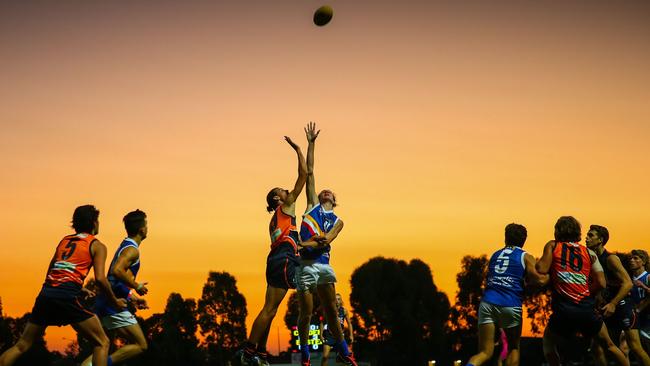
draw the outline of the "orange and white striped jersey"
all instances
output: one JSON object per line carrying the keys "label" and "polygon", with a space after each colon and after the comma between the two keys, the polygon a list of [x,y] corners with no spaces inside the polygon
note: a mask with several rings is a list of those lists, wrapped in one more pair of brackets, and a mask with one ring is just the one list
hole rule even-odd
{"label": "orange and white striped jersey", "polygon": [[271,239],[271,249],[273,250],[282,243],[290,243],[297,252],[297,247],[300,242],[299,235],[296,225],[296,218],[287,214],[282,211],[282,206],[279,206],[275,211],[269,225],[269,231]]}
{"label": "orange and white striped jersey", "polygon": [[46,276],[44,288],[66,288],[72,290],[80,290],[93,264],[93,257],[91,253],[91,246],[95,239],[93,235],[82,233],[65,236],[60,242],[57,247]]}
{"label": "orange and white striped jersey", "polygon": [[585,299],[591,296],[590,288],[592,265],[592,259],[587,248],[579,243],[567,242],[557,242],[553,251],[553,255],[552,264],[550,272],[554,292],[560,295],[565,299],[577,304],[581,303]]}

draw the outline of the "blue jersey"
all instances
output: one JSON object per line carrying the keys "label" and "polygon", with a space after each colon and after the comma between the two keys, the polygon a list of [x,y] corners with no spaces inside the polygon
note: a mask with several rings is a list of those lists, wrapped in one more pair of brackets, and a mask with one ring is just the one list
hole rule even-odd
{"label": "blue jersey", "polygon": [[[634,305],[637,306],[645,299],[648,294],[644,288],[636,285],[636,281],[640,281],[646,286],[650,287],[649,280],[649,273],[645,271],[642,274],[633,278],[634,286],[631,291],[631,295]],[[645,310],[639,314],[640,325],[642,329],[646,329],[650,324],[650,315],[648,310]]]}
{"label": "blue jersey", "polygon": [[498,306],[517,307],[522,306],[523,292],[523,283],[525,272],[525,266],[524,257],[526,253],[520,247],[506,247],[495,252],[490,259],[488,272],[486,289],[483,296],[482,301]]}
{"label": "blue jersey", "polygon": [[[117,298],[128,298],[130,291],[130,287],[125,283],[113,275],[113,269],[120,255],[126,248],[131,247],[139,250],[138,244],[133,240],[127,237],[120,245],[115,253],[110,265],[107,278],[111,286],[112,290]],[[109,315],[113,315],[119,312],[109,301],[105,294],[100,292],[96,298],[95,313],[101,317]],[[136,278],[140,268],[140,261],[139,259],[128,268],[136,279]]]}
{"label": "blue jersey", "polygon": [[[308,240],[316,235],[324,235],[330,231],[339,219],[333,211],[327,211],[319,204],[317,204],[304,214],[300,230],[300,237],[303,242]],[[331,247],[328,245],[322,248],[301,248],[300,253],[301,259],[312,260],[325,264],[329,263]]]}

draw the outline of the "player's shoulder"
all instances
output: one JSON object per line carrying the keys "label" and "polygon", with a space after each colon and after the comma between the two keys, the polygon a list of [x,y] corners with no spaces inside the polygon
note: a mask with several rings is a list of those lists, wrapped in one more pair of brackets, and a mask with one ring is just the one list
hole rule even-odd
{"label": "player's shoulder", "polygon": [[303,216],[308,216],[308,215],[312,216],[315,213],[321,212],[322,211],[322,207],[319,202],[318,204],[314,205],[310,207],[308,206]]}

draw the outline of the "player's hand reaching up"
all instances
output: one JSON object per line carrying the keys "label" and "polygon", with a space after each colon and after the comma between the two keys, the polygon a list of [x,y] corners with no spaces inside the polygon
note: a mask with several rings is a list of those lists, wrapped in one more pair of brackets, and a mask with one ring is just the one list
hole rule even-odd
{"label": "player's hand reaching up", "polygon": [[287,142],[293,149],[297,151],[300,150],[300,147],[292,141],[290,137],[286,136],[284,136],[284,137]]}
{"label": "player's hand reaching up", "polygon": [[305,129],[306,136],[309,143],[314,143],[317,138],[320,132],[320,130],[316,131],[316,126],[314,122],[309,122],[309,123]]}

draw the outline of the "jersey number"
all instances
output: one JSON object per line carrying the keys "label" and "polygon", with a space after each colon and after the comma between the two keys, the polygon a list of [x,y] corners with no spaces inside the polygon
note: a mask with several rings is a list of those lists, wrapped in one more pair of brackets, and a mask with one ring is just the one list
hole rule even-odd
{"label": "jersey number", "polygon": [[567,265],[567,261],[573,271],[578,272],[582,271],[583,263],[583,259],[578,252],[579,248],[578,247],[570,246],[563,244],[561,262],[561,266],[565,269]]}
{"label": "jersey number", "polygon": [[76,242],[72,240],[66,244],[65,248],[69,250],[65,251],[62,256],[62,260],[66,260],[72,256],[76,248]]}
{"label": "jersey number", "polygon": [[506,272],[508,268],[509,264],[509,256],[512,252],[512,250],[508,249],[504,249],[499,255],[496,261],[495,268],[495,272],[498,274],[502,274]]}

